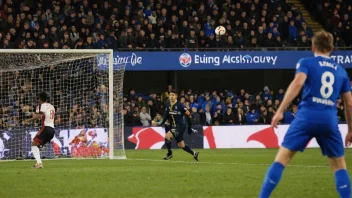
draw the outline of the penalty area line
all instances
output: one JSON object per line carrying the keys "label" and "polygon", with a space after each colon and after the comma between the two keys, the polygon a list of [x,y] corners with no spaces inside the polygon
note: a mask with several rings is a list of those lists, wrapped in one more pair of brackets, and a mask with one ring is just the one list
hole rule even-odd
{"label": "penalty area line", "polygon": [[[127,161],[142,161],[157,162],[172,163],[176,163],[195,164],[204,164],[223,165],[229,165],[248,166],[271,166],[271,164],[261,164],[249,163],[245,163],[227,162],[229,163],[221,162],[208,162],[200,161],[196,162],[190,161],[182,161],[168,160],[164,160],[146,159],[127,159]],[[311,168],[329,168],[329,166],[328,165],[324,166],[320,165],[298,165],[292,164],[294,165],[289,165],[287,166],[292,167]]]}

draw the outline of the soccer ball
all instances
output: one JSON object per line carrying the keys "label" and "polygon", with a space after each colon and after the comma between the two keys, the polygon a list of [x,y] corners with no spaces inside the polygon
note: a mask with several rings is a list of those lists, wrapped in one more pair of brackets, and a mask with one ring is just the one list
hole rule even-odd
{"label": "soccer ball", "polygon": [[225,34],[226,33],[226,29],[222,26],[218,26],[215,30],[215,34],[217,35],[221,35],[220,36]]}

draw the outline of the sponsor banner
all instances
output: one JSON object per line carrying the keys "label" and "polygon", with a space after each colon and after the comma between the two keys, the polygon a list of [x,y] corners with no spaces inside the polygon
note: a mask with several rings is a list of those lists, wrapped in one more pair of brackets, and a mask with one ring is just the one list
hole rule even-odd
{"label": "sponsor banner", "polygon": [[[279,148],[288,129],[289,125],[281,125],[276,129],[271,128],[269,125],[253,125],[249,126],[232,126],[204,127],[204,148],[212,148],[210,149],[219,148]],[[306,148],[318,148],[319,146],[314,137],[308,144]],[[339,127],[343,138],[347,133],[347,125],[342,123]]]}
{"label": "sponsor banner", "polygon": [[[206,126],[192,127],[198,131],[189,136],[185,130],[184,137],[185,142],[193,148],[209,148],[213,149],[218,148],[278,148],[281,144],[285,135],[289,125],[279,125],[279,129],[274,129],[267,125],[249,125],[245,126]],[[101,128],[87,129],[78,129],[66,130],[68,129],[57,130],[52,142],[45,145],[45,150],[41,153],[44,158],[52,158],[56,156],[85,157],[99,157],[108,156],[108,129]],[[10,131],[0,131],[0,159],[14,159],[20,157],[28,158],[32,157],[31,150],[31,142],[37,132],[33,130],[26,131],[18,129]],[[159,127],[124,127],[125,149],[165,149],[164,141],[165,133],[165,128]],[[339,127],[343,138],[347,133],[347,124],[341,124]],[[307,146],[309,148],[315,148],[319,147],[315,139],[312,139]],[[177,148],[177,144],[174,140],[171,148]]]}
{"label": "sponsor banner", "polygon": [[[128,149],[165,149],[164,141],[165,133],[165,128],[159,127],[124,127],[125,137],[125,148]],[[185,131],[184,136],[184,141],[192,148],[203,148],[203,126],[195,127],[191,127],[197,130],[197,133],[193,133],[192,135],[188,135],[187,130]],[[171,148],[178,148],[177,144],[174,140]]]}
{"label": "sponsor banner", "polygon": [[[151,71],[174,70],[206,70],[251,69],[294,69],[299,59],[301,58],[313,56],[313,53],[309,51],[226,51],[222,52],[114,52],[114,69],[119,70],[122,65],[126,65],[126,71]],[[352,51],[334,51],[331,57],[333,59],[339,64],[346,68],[352,68]],[[97,66],[102,70],[106,70],[108,67],[107,55],[97,55]]]}
{"label": "sponsor banner", "polygon": [[[93,129],[87,128],[83,129],[72,129],[68,130],[66,129],[62,130],[56,129],[56,133],[51,143],[47,143],[43,152],[42,153],[43,158],[52,158],[56,156],[85,157],[97,157],[108,156],[108,133],[107,129],[101,128],[95,128]],[[10,131],[0,132],[0,159],[12,159],[20,157],[26,158],[30,158],[32,156],[31,151],[31,143],[33,139],[37,133],[37,130],[32,130],[26,131],[19,129]]]}

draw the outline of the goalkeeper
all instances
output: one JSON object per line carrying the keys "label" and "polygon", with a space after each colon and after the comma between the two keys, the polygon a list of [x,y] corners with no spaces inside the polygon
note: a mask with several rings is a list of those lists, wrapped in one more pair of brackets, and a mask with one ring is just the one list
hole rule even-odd
{"label": "goalkeeper", "polygon": [[169,96],[170,102],[167,106],[164,115],[164,117],[161,123],[157,123],[153,121],[153,126],[157,125],[160,126],[164,125],[167,120],[170,124],[169,129],[165,136],[165,142],[168,152],[164,158],[165,160],[172,159],[171,140],[174,139],[177,141],[179,147],[192,155],[195,161],[198,161],[198,157],[199,153],[192,150],[189,146],[184,143],[183,133],[188,127],[188,133],[190,134],[194,131],[191,126],[191,115],[189,111],[184,106],[184,105],[177,101],[177,94],[175,90],[171,90]]}

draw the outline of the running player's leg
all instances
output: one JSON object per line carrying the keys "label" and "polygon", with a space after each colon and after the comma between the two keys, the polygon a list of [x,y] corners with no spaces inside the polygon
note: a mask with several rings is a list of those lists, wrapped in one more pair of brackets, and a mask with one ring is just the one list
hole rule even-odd
{"label": "running player's leg", "polygon": [[53,128],[49,127],[44,127],[44,129],[40,130],[35,137],[32,142],[31,146],[31,150],[35,159],[36,159],[36,165],[32,168],[43,168],[42,163],[40,156],[40,152],[39,147],[42,146],[51,141],[55,134],[55,132]]}
{"label": "running player's leg", "polygon": [[32,168],[41,168],[42,166],[42,162],[40,156],[40,152],[39,148],[42,144],[43,145],[44,138],[43,134],[43,130],[40,130],[34,138],[31,144],[31,151],[36,161],[36,165]]}
{"label": "running player's leg", "polygon": [[321,148],[323,155],[327,155],[329,160],[330,167],[334,173],[335,179],[335,185],[336,189],[340,196],[340,198],[351,198],[351,189],[350,178],[347,171],[345,159],[344,154],[344,147],[342,139],[341,134],[338,129],[337,125],[334,130],[332,130],[328,133],[323,134],[320,136],[316,137],[317,141]]}
{"label": "running player's leg", "polygon": [[194,151],[186,144],[184,142],[183,134],[185,130],[185,128],[181,127],[180,127],[175,130],[175,140],[177,141],[179,148],[181,148],[188,153],[192,155],[195,161],[198,161],[198,158],[199,152],[196,152]]}
{"label": "running player's leg", "polygon": [[334,173],[335,177],[335,185],[336,189],[340,196],[340,198],[350,198],[351,196],[351,187],[350,178],[346,169],[346,164],[344,156],[340,157],[329,157],[329,162],[332,169]]}
{"label": "running player's leg", "polygon": [[169,134],[165,136],[165,144],[168,151],[166,155],[164,156],[164,160],[167,160],[172,158],[172,152],[171,145],[172,141],[170,140],[173,138],[168,138],[167,140],[166,136],[170,137],[170,135],[172,135],[170,131],[171,129],[171,127],[167,126],[165,128],[166,135],[168,132]]}
{"label": "running player's leg", "polygon": [[311,139],[311,137],[307,131],[306,125],[295,120],[291,125],[286,134],[283,141],[282,145],[279,150],[273,163],[269,168],[266,174],[262,187],[261,192],[259,198],[268,198],[271,194],[281,179],[284,170],[291,160],[296,152],[299,151],[303,152],[306,146]]}
{"label": "running player's leg", "polygon": [[170,130],[166,130],[168,131],[165,135],[165,144],[168,151],[166,155],[165,155],[163,159],[166,160],[168,160],[172,158],[172,154],[171,143],[174,136],[173,135],[171,131],[172,130],[174,130],[172,129]]}

